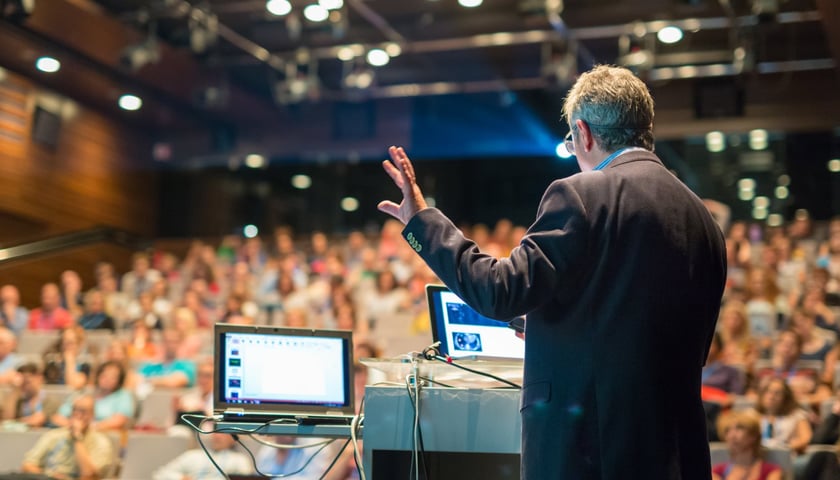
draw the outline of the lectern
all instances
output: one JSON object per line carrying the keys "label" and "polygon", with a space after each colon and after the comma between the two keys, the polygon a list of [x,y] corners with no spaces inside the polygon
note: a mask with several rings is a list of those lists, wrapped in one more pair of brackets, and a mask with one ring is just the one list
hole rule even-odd
{"label": "lectern", "polygon": [[[519,401],[521,391],[511,388],[445,388],[424,386],[419,389],[419,424],[423,452],[416,468],[421,471],[420,479],[437,480],[485,479],[502,480],[519,479],[520,428]],[[370,386],[366,387],[364,433],[364,464],[368,479],[383,480],[415,478],[409,474],[414,470],[413,464],[415,411],[413,401],[406,386],[390,386]],[[445,372],[463,377],[471,374],[456,371],[449,365],[426,365],[421,367],[421,376],[433,376],[436,370],[438,379],[452,376],[439,374]],[[498,372],[512,368],[521,376],[521,363],[513,366],[495,363],[469,362],[473,368]],[[455,383],[451,378],[447,378],[446,384]]]}

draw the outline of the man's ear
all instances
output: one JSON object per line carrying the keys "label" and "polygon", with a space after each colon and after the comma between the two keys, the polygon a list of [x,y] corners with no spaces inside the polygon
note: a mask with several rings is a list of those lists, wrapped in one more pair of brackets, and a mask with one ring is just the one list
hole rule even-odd
{"label": "man's ear", "polygon": [[[584,121],[580,119],[575,120],[575,125],[578,131],[578,137],[580,141],[580,148],[581,146],[586,153],[592,150],[594,146],[594,138],[592,137],[592,133],[588,124]],[[575,148],[578,148],[577,144]]]}

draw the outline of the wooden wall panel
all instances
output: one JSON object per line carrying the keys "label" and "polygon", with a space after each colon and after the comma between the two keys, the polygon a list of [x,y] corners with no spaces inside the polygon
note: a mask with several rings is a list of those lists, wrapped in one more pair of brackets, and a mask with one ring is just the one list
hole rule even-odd
{"label": "wooden wall panel", "polygon": [[[115,119],[38,89],[31,81],[6,72],[0,79],[0,193],[0,238],[4,245],[15,243],[15,238],[27,239],[106,225],[150,236],[155,235],[157,204],[157,175],[151,167],[151,141],[144,132],[135,131]],[[33,140],[34,112],[36,104],[61,114],[62,118],[56,148],[51,148]],[[27,224],[27,231],[16,237],[13,230]],[[15,219],[4,224],[4,219]]]}

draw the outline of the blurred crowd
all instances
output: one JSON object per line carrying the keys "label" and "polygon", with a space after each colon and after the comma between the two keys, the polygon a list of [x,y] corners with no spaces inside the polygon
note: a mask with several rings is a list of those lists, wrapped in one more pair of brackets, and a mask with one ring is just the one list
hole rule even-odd
{"label": "blurred crowd", "polygon": [[[95,285],[83,285],[79,273],[68,269],[53,283],[42,285],[40,305],[23,306],[15,284],[0,286],[0,407],[3,420],[32,427],[52,427],[73,430],[79,399],[92,398],[91,431],[122,431],[129,429],[178,431],[178,412],[209,412],[213,385],[212,326],[217,322],[354,330],[355,358],[375,357],[393,341],[393,333],[383,334],[395,317],[408,319],[403,335],[423,333],[430,328],[424,286],[439,281],[401,237],[401,224],[388,222],[374,235],[356,231],[341,236],[317,232],[303,238],[282,227],[266,238],[225,237],[215,244],[195,240],[182,257],[161,249],[135,253],[130,272],[118,272],[108,263],[93,265]],[[725,227],[728,258],[728,279],[715,337],[703,373],[703,395],[710,437],[726,453],[715,469],[716,478],[779,478],[776,472],[788,467],[801,479],[839,478],[837,450],[840,432],[840,380],[838,336],[840,332],[840,219],[818,224],[802,214],[783,227],[737,222]],[[503,219],[494,226],[477,225],[461,227],[487,254],[505,257],[525,234],[525,229]],[[174,391],[167,413],[141,412],[143,403],[160,391]],[[52,338],[42,351],[16,349],[18,343],[36,336]],[[59,400],[43,393],[48,385],[63,385],[71,394]],[[765,453],[780,450],[787,452],[777,466]],[[352,478],[354,468],[339,468],[335,478]],[[289,453],[263,454],[266,466]],[[227,449],[227,440],[213,440]],[[285,467],[274,465],[275,474]]]}

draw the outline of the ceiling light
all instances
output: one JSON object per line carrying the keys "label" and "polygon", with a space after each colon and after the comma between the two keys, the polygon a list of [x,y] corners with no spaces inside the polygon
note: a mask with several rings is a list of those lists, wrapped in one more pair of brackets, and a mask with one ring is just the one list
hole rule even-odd
{"label": "ceiling light", "polygon": [[349,61],[356,57],[355,51],[352,47],[348,46],[343,46],[338,49],[337,54],[337,58],[343,61]]}
{"label": "ceiling light", "polygon": [[776,198],[782,200],[788,198],[789,194],[789,189],[785,186],[778,186],[777,188],[776,186],[774,193]]}
{"label": "ceiling light", "polygon": [[287,0],[269,0],[266,4],[266,8],[268,12],[274,15],[278,16],[282,16],[286,15],[291,12],[292,8],[291,3]]}
{"label": "ceiling light", "polygon": [[752,211],[752,215],[754,219],[759,220],[763,220],[767,218],[768,216],[768,210],[765,208],[754,208]]}
{"label": "ceiling light", "polygon": [[479,6],[483,3],[483,0],[458,0],[459,4],[464,7],[471,8]]}
{"label": "ceiling light", "polygon": [[790,176],[786,174],[783,174],[778,177],[777,181],[778,185],[783,186],[789,186],[791,181]]}
{"label": "ceiling light", "polygon": [[679,42],[683,37],[683,31],[679,28],[675,26],[666,26],[657,32],[657,37],[660,42],[667,44],[671,44]]}
{"label": "ceiling light", "polygon": [[243,235],[247,238],[256,238],[259,233],[258,227],[252,224],[248,224],[250,225],[246,225],[243,229]]}
{"label": "ceiling light", "polygon": [[378,48],[374,48],[367,52],[367,61],[370,65],[378,67],[383,66],[388,64],[390,60],[390,57],[386,51]]}
{"label": "ceiling light", "polygon": [[138,110],[142,107],[143,103],[141,98],[135,95],[131,94],[124,94],[119,98],[118,103],[120,107],[125,110],[132,111]]}
{"label": "ceiling light", "polygon": [[312,22],[322,22],[328,19],[329,15],[329,11],[325,8],[318,4],[310,4],[304,8],[304,17],[308,20]]}
{"label": "ceiling light", "polygon": [[767,209],[770,205],[770,201],[768,197],[764,196],[758,196],[753,199],[753,207],[756,208],[760,208]]}
{"label": "ceiling light", "polygon": [[358,210],[359,206],[359,201],[354,197],[349,196],[342,198],[340,203],[342,210],[348,212],[352,212]]}
{"label": "ceiling light", "polygon": [[250,154],[246,156],[245,161],[246,166],[256,169],[265,166],[265,158],[263,155],[255,154]]}
{"label": "ceiling light", "polygon": [[307,175],[303,174],[296,174],[291,179],[291,183],[293,187],[302,190],[307,189],[311,186],[312,182],[311,178]]}
{"label": "ceiling light", "polygon": [[393,43],[390,43],[385,46],[385,50],[388,55],[393,58],[399,56],[402,52],[401,46],[397,43],[391,42]]}
{"label": "ceiling light", "polygon": [[738,198],[743,201],[751,201],[755,196],[755,194],[753,190],[740,189],[738,193]]}
{"label": "ceiling light", "polygon": [[768,144],[768,132],[764,129],[754,129],[749,132],[749,145],[752,150],[762,150],[767,148]]}
{"label": "ceiling light", "polygon": [[770,214],[767,219],[767,222],[768,226],[775,227],[781,226],[783,223],[783,216],[779,214]]}
{"label": "ceiling light", "polygon": [[52,73],[56,72],[60,69],[61,65],[60,61],[52,57],[47,56],[43,56],[36,60],[36,68],[40,71],[47,73]]}
{"label": "ceiling light", "polygon": [[833,159],[828,162],[827,167],[830,172],[836,173],[840,172],[840,159]]}
{"label": "ceiling light", "polygon": [[726,143],[724,134],[719,131],[712,131],[707,134],[705,138],[706,140],[706,147],[709,152],[714,152],[714,153],[723,151],[726,147]]}
{"label": "ceiling light", "polygon": [[738,186],[739,190],[751,190],[751,191],[755,189],[756,183],[754,179],[750,178],[743,178],[738,181]]}
{"label": "ceiling light", "polygon": [[343,0],[319,0],[319,5],[324,8],[328,10],[334,10],[342,8],[344,4]]}

